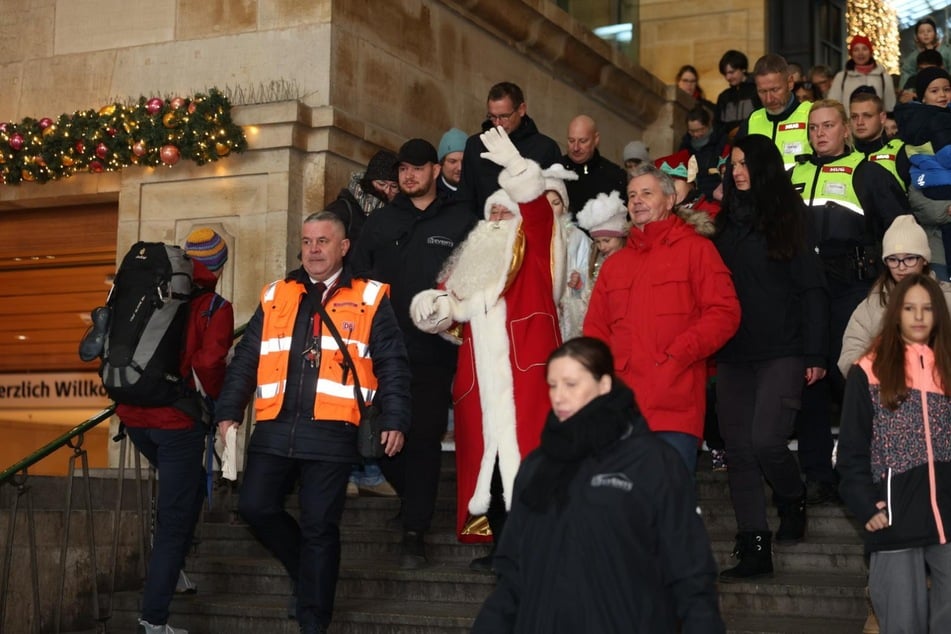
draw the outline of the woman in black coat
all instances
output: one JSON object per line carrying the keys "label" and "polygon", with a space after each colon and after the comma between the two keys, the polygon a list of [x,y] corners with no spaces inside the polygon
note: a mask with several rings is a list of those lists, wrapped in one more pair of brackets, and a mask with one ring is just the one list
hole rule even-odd
{"label": "woman in black coat", "polygon": [[492,564],[499,582],[479,613],[472,632],[479,634],[596,632],[600,634],[669,633],[724,633],[715,590],[716,568],[698,509],[691,478],[675,450],[651,433],[636,405],[632,391],[614,377],[612,356],[606,344],[597,339],[582,337],[567,341],[548,358],[547,375],[552,405],[539,447],[524,460],[517,476],[511,512]]}

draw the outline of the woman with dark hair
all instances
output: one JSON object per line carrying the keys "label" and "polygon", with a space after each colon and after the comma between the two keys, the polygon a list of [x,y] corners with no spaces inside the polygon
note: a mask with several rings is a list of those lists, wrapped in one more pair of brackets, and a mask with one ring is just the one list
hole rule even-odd
{"label": "woman with dark hair", "polygon": [[546,368],[552,409],[543,429],[540,446],[523,461],[517,477],[510,515],[492,565],[499,576],[496,588],[484,603],[472,630],[474,634],[581,632],[676,632],[707,633],[724,633],[714,585],[716,573],[708,538],[697,510],[693,482],[675,449],[651,433],[637,407],[632,391],[614,376],[614,361],[607,345],[599,339],[583,337],[570,340],[550,354]]}
{"label": "woman with dark hair", "polygon": [[725,178],[723,209],[718,216],[715,243],[726,266],[730,269],[741,307],[741,323],[736,335],[717,353],[717,382],[718,416],[729,462],[728,479],[738,530],[734,552],[738,565],[721,573],[720,580],[729,581],[772,574],[771,542],[762,477],[771,485],[781,520],[775,536],[777,542],[795,542],[803,539],[806,523],[803,485],[797,463],[788,446],[804,386],[823,379],[828,349],[828,296],[820,262],[805,241],[807,210],[783,169],[782,157],[768,136],[750,135],[735,142]]}
{"label": "woman with dark hair", "polygon": [[708,110],[712,114],[715,110],[715,104],[706,99],[704,92],[699,84],[699,74],[696,68],[692,65],[687,64],[680,67],[676,76],[676,84],[678,88],[695,99],[697,106],[701,106]]}
{"label": "woman with dark hair", "polygon": [[[883,632],[951,632],[951,553],[947,533],[951,525],[951,427],[951,317],[939,284],[928,275],[915,274],[905,277],[892,292],[882,320],[882,329],[870,351],[849,371],[842,413],[837,467],[841,476],[840,491],[843,499],[864,528],[865,546],[869,556],[869,595]],[[930,570],[930,589],[926,567]]]}

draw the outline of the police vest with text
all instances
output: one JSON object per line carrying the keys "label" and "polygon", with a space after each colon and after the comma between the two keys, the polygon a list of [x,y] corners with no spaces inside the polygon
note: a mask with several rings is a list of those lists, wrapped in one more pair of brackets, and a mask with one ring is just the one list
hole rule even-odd
{"label": "police vest with text", "polygon": [[784,169],[789,170],[795,163],[797,156],[811,152],[808,135],[808,120],[811,103],[803,102],[784,120],[775,122],[769,120],[767,110],[762,107],[751,114],[747,125],[748,134],[759,134],[771,138],[783,157]]}
{"label": "police vest with text", "polygon": [[[280,413],[285,392],[293,329],[305,287],[298,282],[282,280],[269,284],[262,292],[261,301],[263,320],[255,406],[256,420],[274,420]],[[345,342],[356,369],[365,401],[370,405],[377,388],[369,346],[373,319],[384,296],[389,294],[389,286],[380,282],[355,278],[349,287],[339,286],[327,301],[325,307]],[[356,425],[360,424],[360,410],[355,398],[352,372],[337,344],[325,324],[321,324],[320,336],[316,338],[316,362],[318,366],[313,415],[314,419],[343,421]]]}
{"label": "police vest with text", "polygon": [[816,250],[826,264],[827,270],[831,267],[844,278],[864,280],[874,278],[879,268],[877,257],[878,250],[870,231],[866,217],[855,190],[854,183],[855,172],[865,158],[860,152],[852,152],[828,164],[820,165],[808,158],[797,164],[791,173],[792,183],[810,209],[811,223],[811,237]]}
{"label": "police vest with text", "polygon": [[866,154],[866,159],[870,162],[875,163],[883,167],[890,172],[901,186],[903,191],[907,191],[905,183],[899,175],[897,170],[896,161],[899,152],[904,145],[904,142],[898,139],[892,139],[881,148],[875,151]]}

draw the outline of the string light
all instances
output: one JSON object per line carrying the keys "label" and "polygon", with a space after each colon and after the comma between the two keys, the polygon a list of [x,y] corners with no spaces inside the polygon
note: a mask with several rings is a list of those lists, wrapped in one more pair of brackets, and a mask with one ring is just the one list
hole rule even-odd
{"label": "string light", "polygon": [[897,11],[885,0],[848,0],[846,8],[846,17],[848,28],[848,43],[855,35],[863,35],[869,38],[873,46],[874,59],[890,74],[895,75],[900,73],[899,61],[900,57],[898,21]]}
{"label": "string light", "polygon": [[137,103],[128,105],[118,103],[106,105],[99,109],[62,114],[56,120],[24,118],[20,123],[0,122],[0,183],[14,185],[26,181],[40,184],[82,172],[118,171],[130,165],[152,166],[165,165],[170,167],[183,158],[202,165],[248,149],[243,130],[231,121],[231,105],[220,91],[211,89],[207,95],[200,93],[191,98],[160,99],[140,97]]}

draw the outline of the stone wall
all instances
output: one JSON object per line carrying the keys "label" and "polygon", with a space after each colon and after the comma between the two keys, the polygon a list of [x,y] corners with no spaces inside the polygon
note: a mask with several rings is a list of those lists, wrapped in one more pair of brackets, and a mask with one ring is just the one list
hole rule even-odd
{"label": "stone wall", "polygon": [[674,84],[678,69],[685,64],[691,64],[698,68],[700,84],[709,100],[715,102],[719,93],[728,85],[718,71],[718,61],[726,50],[735,49],[744,52],[749,59],[750,67],[766,52],[766,0],[682,0],[676,3],[665,0],[640,0],[640,62],[643,67],[667,84]]}

